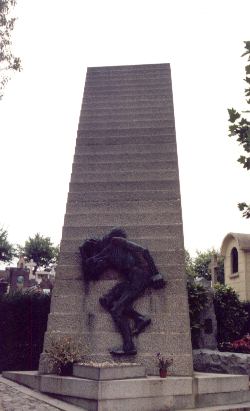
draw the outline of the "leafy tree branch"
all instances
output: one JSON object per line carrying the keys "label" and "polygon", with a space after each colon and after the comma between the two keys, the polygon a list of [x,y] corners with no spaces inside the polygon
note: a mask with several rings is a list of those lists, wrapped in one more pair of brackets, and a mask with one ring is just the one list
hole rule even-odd
{"label": "leafy tree branch", "polygon": [[12,44],[11,39],[11,34],[14,28],[16,18],[11,16],[11,12],[16,4],[16,0],[0,0],[0,100],[2,97],[4,88],[8,82],[10,78],[10,71],[21,71],[21,61],[19,57],[14,56],[11,48]]}
{"label": "leafy tree branch", "polygon": [[[238,162],[247,170],[250,170],[250,122],[247,116],[250,112],[249,110],[243,111],[240,113],[233,108],[229,109],[228,108],[230,126],[229,124],[229,137],[236,137],[237,142],[243,147],[245,153],[238,158]],[[247,104],[250,104],[250,64],[248,63],[246,64],[245,69],[246,76],[244,80],[247,84],[247,88],[245,90],[245,95]],[[245,202],[240,202],[242,203],[238,203],[238,207],[242,214],[246,218],[250,218],[250,205]],[[242,56],[248,56],[248,62],[250,62],[250,41],[245,41],[245,48],[246,50]]]}

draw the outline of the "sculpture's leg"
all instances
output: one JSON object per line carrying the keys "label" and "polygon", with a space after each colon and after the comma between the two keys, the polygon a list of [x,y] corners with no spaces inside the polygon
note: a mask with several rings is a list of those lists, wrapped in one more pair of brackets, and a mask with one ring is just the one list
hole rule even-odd
{"label": "sculpture's leg", "polygon": [[119,299],[124,291],[124,287],[125,288],[129,285],[125,282],[121,282],[121,283],[116,284],[110,291],[99,298],[99,301],[102,306],[105,310],[110,311],[112,308],[115,301],[119,300]]}
{"label": "sculpture's leg", "polygon": [[122,314],[121,310],[115,310],[117,311],[112,310],[111,313],[113,319],[118,329],[121,334],[123,341],[123,347],[121,348],[115,348],[110,351],[111,354],[116,355],[136,355],[137,351],[132,339],[132,334],[131,329],[129,323],[128,317],[127,316]]}
{"label": "sculpture's leg", "polygon": [[151,318],[149,316],[143,315],[139,313],[131,307],[130,307],[126,309],[126,314],[128,317],[133,319],[135,323],[135,326],[132,332],[132,335],[137,335],[144,331],[147,326],[149,326],[151,322]]}

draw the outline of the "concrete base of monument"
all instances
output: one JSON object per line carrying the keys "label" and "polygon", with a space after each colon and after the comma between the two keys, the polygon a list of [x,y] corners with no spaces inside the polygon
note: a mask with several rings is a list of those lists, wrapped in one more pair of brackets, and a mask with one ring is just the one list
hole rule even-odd
{"label": "concrete base of monument", "polygon": [[36,372],[7,371],[3,373],[3,377],[11,380],[70,403],[89,411],[159,411],[207,408],[211,406],[232,405],[228,409],[234,410],[233,404],[243,404],[250,401],[249,380],[248,376],[244,375],[211,374],[203,373],[196,373],[191,377],[172,377],[162,378],[154,376],[145,376],[145,367],[137,366],[103,367],[75,365],[72,377],[62,377],[54,374],[40,375]]}

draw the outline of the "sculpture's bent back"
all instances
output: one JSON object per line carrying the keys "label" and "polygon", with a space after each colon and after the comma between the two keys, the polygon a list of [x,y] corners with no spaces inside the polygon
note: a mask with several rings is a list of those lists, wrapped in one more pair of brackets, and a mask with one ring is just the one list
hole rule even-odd
{"label": "sculpture's bent back", "polygon": [[[177,375],[192,375],[192,359],[184,261],[184,251],[178,169],[170,70],[169,64],[88,68],[68,198],[62,237],[60,256],[45,342],[45,348],[52,336],[69,335],[81,343],[86,360],[103,361],[127,361],[140,362],[147,366],[148,373],[156,373],[156,353],[160,352],[164,355],[173,357],[173,373]],[[120,313],[111,315],[107,305],[109,291],[122,281],[123,273],[117,271],[114,265],[101,272],[98,281],[83,281],[79,247],[87,238],[101,238],[116,226],[123,227],[131,241],[150,251],[157,267],[167,281],[167,287],[157,289],[145,286],[143,295],[133,300],[129,307],[132,321],[135,327],[133,341],[124,339],[119,323]],[[40,362],[40,372],[46,370],[46,359],[43,353]],[[147,323],[141,330],[140,325],[149,318]],[[135,317],[143,313],[142,320]],[[116,345],[122,349],[111,350]]]}

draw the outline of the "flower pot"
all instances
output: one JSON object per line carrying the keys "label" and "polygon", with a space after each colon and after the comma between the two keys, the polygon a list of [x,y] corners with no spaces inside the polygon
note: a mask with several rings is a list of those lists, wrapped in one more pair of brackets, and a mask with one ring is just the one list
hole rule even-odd
{"label": "flower pot", "polygon": [[73,374],[73,364],[72,362],[68,362],[68,363],[61,365],[60,370],[60,375],[63,376],[69,376]]}
{"label": "flower pot", "polygon": [[166,378],[167,376],[167,370],[165,369],[159,369],[159,374],[161,378]]}

